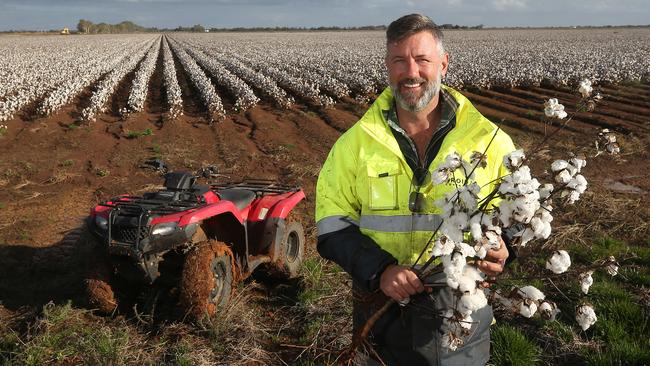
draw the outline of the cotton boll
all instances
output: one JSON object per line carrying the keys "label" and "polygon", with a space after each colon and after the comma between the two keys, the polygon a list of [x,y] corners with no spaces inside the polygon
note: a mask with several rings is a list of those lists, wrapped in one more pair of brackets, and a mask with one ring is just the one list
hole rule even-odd
{"label": "cotton boll", "polygon": [[554,189],[553,185],[551,183],[547,183],[540,187],[539,191],[540,199],[545,200],[548,198],[553,191]]}
{"label": "cotton boll", "polygon": [[464,313],[473,312],[479,310],[487,305],[487,299],[482,291],[476,290],[471,294],[465,294],[460,297],[458,304],[458,308],[459,312]]}
{"label": "cotton boll", "polygon": [[455,247],[455,243],[447,237],[445,235],[441,236],[434,242],[434,246],[432,250],[432,255],[435,256],[450,255]]}
{"label": "cotton boll", "polygon": [[542,300],[546,297],[545,296],[540,290],[533,286],[530,285],[519,288],[519,292],[521,293],[523,297],[536,301]]}
{"label": "cotton boll", "polygon": [[598,320],[597,319],[594,309],[588,305],[582,305],[577,308],[576,314],[576,320],[581,327],[583,331],[585,331]]}
{"label": "cotton boll", "polygon": [[448,332],[441,337],[441,346],[451,351],[456,351],[458,347],[462,345],[464,343],[463,342],[462,338],[456,336]]}
{"label": "cotton boll", "polygon": [[579,276],[580,281],[581,285],[581,289],[584,294],[588,294],[588,291],[590,287],[593,283],[594,281],[592,277],[593,271],[586,271],[588,272],[581,273]]}
{"label": "cotton boll", "polygon": [[568,164],[569,165],[567,161],[563,160],[556,160],[551,164],[551,168],[552,172],[558,172],[567,168]]}
{"label": "cotton boll", "polygon": [[524,160],[525,160],[525,155],[522,149],[516,150],[504,156],[504,164],[508,169],[512,171],[516,170],[522,165]]}
{"label": "cotton boll", "polygon": [[533,300],[527,299],[525,299],[519,303],[518,310],[519,314],[527,318],[529,318],[533,316],[537,310],[537,306]]}
{"label": "cotton boll", "polygon": [[556,250],[552,255],[546,262],[546,268],[552,271],[553,273],[558,274],[565,272],[570,266],[571,262],[569,254],[564,250]]}
{"label": "cotton boll", "polygon": [[555,175],[555,178],[554,178],[557,183],[563,184],[563,185],[568,183],[572,178],[571,174],[565,169],[566,170],[562,170]]}
{"label": "cotton boll", "polygon": [[554,321],[557,315],[560,311],[555,303],[549,300],[545,300],[540,303],[538,310],[543,319],[551,321]]}

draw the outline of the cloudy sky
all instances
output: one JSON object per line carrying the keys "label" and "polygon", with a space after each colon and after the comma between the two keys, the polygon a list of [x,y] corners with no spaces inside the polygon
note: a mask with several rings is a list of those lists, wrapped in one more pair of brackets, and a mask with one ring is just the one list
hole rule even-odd
{"label": "cloudy sky", "polygon": [[188,26],[199,24],[208,27],[238,27],[281,26],[302,27],[384,25],[404,14],[419,12],[427,14],[440,24],[448,23],[464,25],[483,24],[488,27],[511,26],[549,26],[650,24],[650,0],[404,0],[400,1],[376,0],[134,0],[0,0],[0,30],[57,29],[64,27],[76,28],[79,19],[83,18],[95,22],[117,23],[127,19],[144,26],[167,27]]}

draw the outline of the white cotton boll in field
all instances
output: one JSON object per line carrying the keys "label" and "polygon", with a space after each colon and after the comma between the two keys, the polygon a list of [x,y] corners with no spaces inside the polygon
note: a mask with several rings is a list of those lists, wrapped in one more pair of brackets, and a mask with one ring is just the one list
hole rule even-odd
{"label": "white cotton boll in field", "polygon": [[587,187],[587,180],[581,174],[577,174],[567,185],[567,187],[568,187],[575,190],[576,191],[580,194],[584,193]]}
{"label": "white cotton boll in field", "polygon": [[557,315],[560,311],[555,303],[549,300],[543,300],[540,304],[538,310],[543,319],[551,321],[554,321]]}
{"label": "white cotton boll in field", "polygon": [[585,331],[598,320],[597,319],[594,309],[590,306],[585,304],[578,307],[576,314],[576,320],[581,327],[583,331]]}
{"label": "white cotton boll in field", "polygon": [[558,183],[563,184],[563,185],[568,183],[572,178],[571,174],[565,169],[566,170],[562,170],[557,174],[555,176],[555,181]]}
{"label": "white cotton boll in field", "polygon": [[594,281],[592,276],[593,272],[594,271],[588,271],[580,274],[579,277],[581,285],[581,289],[584,294],[588,294],[589,289],[591,285],[592,285]]}
{"label": "white cotton boll in field", "polygon": [[586,80],[582,80],[579,84],[579,88],[578,90],[584,99],[585,98],[589,97],[593,89],[592,86],[591,81],[588,79],[584,79]]}
{"label": "white cotton boll in field", "polygon": [[546,183],[539,188],[539,193],[541,201],[542,200],[546,200],[550,195],[553,192],[554,188],[553,184],[549,183]]}
{"label": "white cotton boll in field", "polygon": [[574,157],[570,159],[570,164],[576,168],[578,173],[580,172],[582,168],[586,166],[586,161],[587,160],[576,157]]}
{"label": "white cotton boll in field", "polygon": [[510,153],[505,156],[503,162],[506,167],[507,168],[512,171],[517,170],[523,163],[525,159],[525,155],[522,149],[518,150],[516,150]]}
{"label": "white cotton boll in field", "polygon": [[537,310],[537,306],[535,302],[529,299],[525,299],[519,303],[518,310],[519,314],[527,318],[529,318],[533,316]]}
{"label": "white cotton boll in field", "polygon": [[533,231],[536,238],[546,239],[550,236],[552,229],[550,222],[544,220],[543,217],[534,217],[531,221],[531,227]]}
{"label": "white cotton boll in field", "polygon": [[618,273],[619,267],[615,259],[615,257],[611,256],[607,259],[610,263],[605,268],[607,272],[610,276],[616,276]]}
{"label": "white cotton boll in field", "polygon": [[580,194],[578,191],[572,190],[568,192],[565,191],[562,195],[562,197],[565,197],[565,203],[568,204],[572,204],[579,200],[580,196]]}
{"label": "white cotton boll in field", "polygon": [[563,119],[568,115],[564,110],[564,106],[558,102],[557,98],[551,98],[544,104],[545,108],[544,111],[546,116],[553,118]]}
{"label": "white cotton boll in field", "polygon": [[468,257],[473,257],[477,254],[476,253],[475,249],[471,246],[465,243],[457,243],[456,248],[456,250],[460,252],[463,256]]}
{"label": "white cotton boll in field", "polygon": [[563,160],[555,160],[551,165],[551,169],[553,172],[557,172],[566,169],[569,164],[567,161]]}
{"label": "white cotton boll in field", "polygon": [[546,268],[552,271],[553,273],[558,274],[563,273],[570,267],[571,263],[570,257],[568,253],[564,250],[556,250],[552,255],[546,262]]}
{"label": "white cotton boll in field", "polygon": [[545,296],[540,290],[535,287],[531,285],[529,285],[519,288],[519,290],[523,297],[536,301],[542,300],[546,297]]}

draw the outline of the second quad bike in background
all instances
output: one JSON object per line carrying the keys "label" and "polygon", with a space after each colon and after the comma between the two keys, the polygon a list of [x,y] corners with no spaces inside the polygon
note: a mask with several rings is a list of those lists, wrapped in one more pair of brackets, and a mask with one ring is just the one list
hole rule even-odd
{"label": "second quad bike in background", "polygon": [[288,220],[289,214],[305,196],[301,188],[270,181],[249,179],[245,181],[204,185],[195,183],[198,176],[184,172],[172,172],[165,175],[164,189],[146,193],[141,196],[122,195],[101,203],[92,209],[88,220],[91,231],[101,244],[99,248],[101,258],[86,281],[87,291],[91,304],[103,312],[112,312],[119,304],[113,287],[116,281],[132,286],[149,286],[159,281],[172,281],[177,286],[181,305],[186,313],[194,318],[214,315],[229,299],[235,284],[247,278],[261,265],[273,275],[286,278],[296,277],[300,269],[304,252],[305,238],[303,228],[299,222]]}

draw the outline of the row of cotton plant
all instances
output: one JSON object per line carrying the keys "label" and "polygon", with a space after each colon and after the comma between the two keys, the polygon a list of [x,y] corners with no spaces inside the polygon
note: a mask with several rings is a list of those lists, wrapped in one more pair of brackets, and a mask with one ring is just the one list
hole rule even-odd
{"label": "row of cotton plant", "polygon": [[173,121],[179,116],[183,114],[182,97],[182,93],[178,81],[173,56],[166,37],[163,37],[163,82],[165,86],[167,103],[169,108],[168,112],[168,118]]}
{"label": "row of cotton plant", "polygon": [[123,44],[112,49],[111,52],[106,52],[103,56],[95,58],[91,58],[83,64],[83,68],[77,70],[67,77],[66,81],[62,83],[52,91],[49,94],[37,107],[37,112],[43,116],[51,115],[64,106],[68,104],[86,88],[96,83],[99,78],[126,60],[128,56],[151,41],[149,36],[145,41],[140,40],[139,42]]}
{"label": "row of cotton plant", "polygon": [[97,114],[106,111],[109,98],[111,97],[122,79],[129,73],[133,71],[149,49],[156,46],[159,43],[155,41],[149,44],[145,47],[129,55],[123,62],[119,64],[105,76],[100,81],[94,91],[90,99],[90,104],[81,111],[81,119],[85,121],[95,121]]}
{"label": "row of cotton plant", "polygon": [[225,68],[221,63],[201,52],[189,46],[184,46],[184,50],[215,79],[218,85],[223,88],[235,98],[235,109],[239,111],[248,109],[254,106],[259,102],[259,98],[255,95],[252,89],[245,82]]}
{"label": "row of cotton plant", "polygon": [[204,104],[208,110],[209,117],[212,122],[222,120],[226,114],[222,102],[213,85],[202,69],[197,64],[195,60],[189,55],[178,45],[170,42],[171,49],[175,53],[183,67],[186,73],[198,91]]}
{"label": "row of cotton plant", "polygon": [[264,96],[271,100],[277,105],[283,108],[288,108],[294,103],[293,98],[287,94],[285,90],[279,87],[275,81],[262,73],[256,71],[242,62],[212,51],[208,47],[202,46],[194,46],[211,59],[225,66],[225,68],[250,85],[254,85]]}
{"label": "row of cotton plant", "polygon": [[[252,68],[257,71],[276,81],[278,85],[290,92],[301,99],[306,100],[318,105],[329,105],[334,102],[330,97],[321,94],[318,85],[302,77],[294,76],[279,68],[265,64],[251,62]],[[219,53],[231,59],[236,59],[243,64],[251,61],[242,57],[235,53],[229,52],[226,50],[214,50]]]}
{"label": "row of cotton plant", "polygon": [[127,113],[141,111],[144,107],[145,101],[147,96],[149,81],[155,69],[160,49],[160,41],[157,41],[149,50],[140,65],[136,73],[129,95],[127,103]]}

